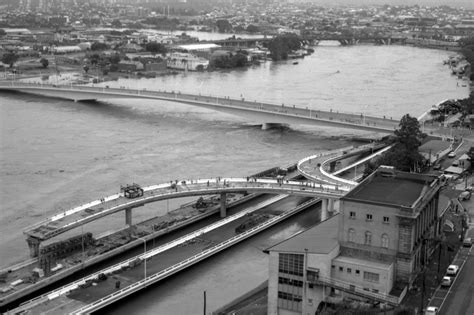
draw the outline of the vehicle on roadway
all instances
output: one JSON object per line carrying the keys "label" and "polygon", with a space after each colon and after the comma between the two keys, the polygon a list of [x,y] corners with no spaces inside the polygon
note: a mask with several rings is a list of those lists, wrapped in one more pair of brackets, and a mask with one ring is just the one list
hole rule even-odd
{"label": "vehicle on roadway", "polygon": [[456,152],[452,151],[448,154],[448,158],[452,158],[456,157]]}
{"label": "vehicle on roadway", "polygon": [[437,315],[439,310],[439,308],[438,307],[431,306],[427,307],[427,308],[425,312],[425,315]]}
{"label": "vehicle on roadway", "polygon": [[444,276],[441,282],[441,286],[443,287],[447,287],[451,286],[452,280],[451,281],[451,277],[447,276]]}
{"label": "vehicle on roadway", "polygon": [[470,238],[465,238],[463,241],[463,246],[466,247],[471,247],[472,245],[472,239]]}
{"label": "vehicle on roadway", "polygon": [[462,192],[458,197],[458,199],[462,201],[467,200],[469,200],[471,197],[471,192],[466,190],[467,191]]}
{"label": "vehicle on roadway", "polygon": [[455,265],[449,265],[447,269],[447,270],[446,274],[449,275],[456,275],[459,269],[459,266]]}

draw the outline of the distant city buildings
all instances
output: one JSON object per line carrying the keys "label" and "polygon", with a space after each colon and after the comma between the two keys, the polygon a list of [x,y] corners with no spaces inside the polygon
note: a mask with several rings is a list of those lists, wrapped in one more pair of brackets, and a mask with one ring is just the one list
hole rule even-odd
{"label": "distant city buildings", "polygon": [[390,167],[382,166],[340,200],[339,213],[322,223],[268,249],[270,255],[268,301],[268,314],[313,314],[325,303],[336,304],[347,298],[362,301],[377,301],[383,304],[396,305],[401,302],[409,287],[439,243],[443,225],[443,216],[447,206],[439,203],[440,180],[436,176],[399,172]]}

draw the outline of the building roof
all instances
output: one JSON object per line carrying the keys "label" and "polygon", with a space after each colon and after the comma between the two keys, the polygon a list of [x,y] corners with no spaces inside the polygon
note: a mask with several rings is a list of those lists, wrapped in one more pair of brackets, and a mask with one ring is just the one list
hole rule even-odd
{"label": "building roof", "polygon": [[464,171],[464,169],[460,167],[451,166],[449,167],[443,172],[448,173],[455,174],[459,175],[463,173]]}
{"label": "building roof", "polygon": [[338,214],[326,220],[275,245],[267,249],[266,251],[286,252],[295,253],[303,253],[306,249],[309,253],[320,254],[326,254],[331,252],[338,244],[338,239],[339,216]]}
{"label": "building roof", "polygon": [[359,259],[351,257],[341,255],[334,258],[333,262],[345,263],[353,265],[365,266],[378,269],[387,270],[391,267],[393,263],[384,263],[380,261],[375,262],[363,259]]}
{"label": "building roof", "polygon": [[194,44],[180,45],[176,46],[180,48],[180,49],[184,49],[189,51],[198,50],[207,50],[220,47],[222,46],[212,43],[207,43],[205,44]]}
{"label": "building roof", "polygon": [[437,140],[432,140],[427,142],[418,148],[419,153],[420,152],[424,152],[429,153],[431,150],[431,154],[434,155],[445,150],[446,150],[451,147],[451,143],[447,141]]}
{"label": "building roof", "polygon": [[375,172],[347,194],[341,199],[346,200],[365,202],[380,203],[385,205],[402,206],[406,206],[410,207],[428,190],[431,183],[436,180],[436,176],[402,172],[395,171],[390,168],[382,166]]}

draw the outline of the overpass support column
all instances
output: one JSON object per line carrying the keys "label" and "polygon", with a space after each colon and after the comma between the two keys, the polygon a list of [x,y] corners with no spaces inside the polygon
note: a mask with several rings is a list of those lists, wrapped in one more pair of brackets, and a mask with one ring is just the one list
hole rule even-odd
{"label": "overpass support column", "polygon": [[328,199],[328,211],[333,212],[334,210],[334,199]]}
{"label": "overpass support column", "polygon": [[126,208],[125,211],[125,222],[130,228],[132,225],[132,208]]}
{"label": "overpass support column", "polygon": [[324,198],[321,201],[321,216],[320,220],[323,221],[327,219],[328,217],[328,199]]}
{"label": "overpass support column", "polygon": [[226,216],[226,193],[224,192],[225,193],[221,193],[220,198],[220,214],[221,218],[225,218]]}
{"label": "overpass support column", "polygon": [[41,241],[38,239],[31,236],[29,236],[27,237],[27,241],[30,251],[30,256],[31,258],[38,257],[39,255],[39,249]]}

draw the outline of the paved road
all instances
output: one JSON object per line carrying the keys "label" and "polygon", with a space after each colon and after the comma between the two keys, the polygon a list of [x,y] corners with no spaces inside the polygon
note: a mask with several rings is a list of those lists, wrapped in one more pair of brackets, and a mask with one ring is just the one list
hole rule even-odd
{"label": "paved road", "polygon": [[[473,247],[469,248],[462,248],[458,255],[458,259],[466,259],[462,269],[450,289],[446,299],[441,309],[440,315],[463,314],[474,314],[474,252]],[[474,229],[469,230],[469,237],[474,237]]]}

